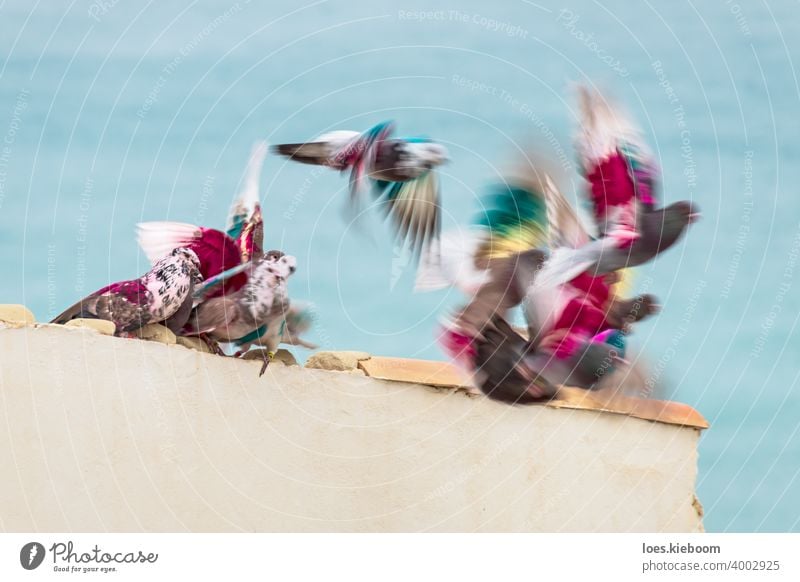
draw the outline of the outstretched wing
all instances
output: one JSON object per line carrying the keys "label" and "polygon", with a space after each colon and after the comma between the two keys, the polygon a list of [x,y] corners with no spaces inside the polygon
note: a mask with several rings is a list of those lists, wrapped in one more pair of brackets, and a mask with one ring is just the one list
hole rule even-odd
{"label": "outstretched wing", "polygon": [[612,102],[598,91],[585,86],[578,87],[581,116],[581,125],[575,141],[582,172],[588,183],[587,195],[600,235],[618,237],[624,243],[626,238],[633,240],[637,235],[635,225],[637,204],[651,207],[655,203],[656,189],[660,173],[653,157],[642,140],[640,131],[622,108]]}
{"label": "outstretched wing", "polygon": [[242,189],[230,208],[226,226],[227,235],[235,241],[244,262],[263,253],[263,220],[260,206],[259,193],[259,182],[264,161],[267,151],[267,142],[260,141],[253,146],[245,173]]}
{"label": "outstretched wing", "polygon": [[[200,260],[200,270],[205,281],[231,268],[242,264],[240,251],[235,241],[225,233],[217,230],[184,223],[162,221],[139,223],[137,227],[137,241],[150,261],[154,263],[166,256],[175,248],[186,247],[194,251]],[[224,291],[231,292],[241,287],[247,281],[245,277],[229,282]]]}
{"label": "outstretched wing", "polygon": [[431,242],[439,237],[440,229],[440,191],[435,171],[428,171],[417,179],[401,182],[374,181],[376,197],[386,205],[387,214],[394,226],[400,245],[408,242],[413,252],[417,254],[430,245]]}
{"label": "outstretched wing", "polygon": [[474,228],[451,230],[444,232],[436,244],[428,246],[421,255],[415,281],[415,292],[432,291],[454,286],[467,295],[472,296],[487,280],[487,271],[476,267],[474,258],[477,250],[484,240],[482,231]]}
{"label": "outstretched wing", "polygon": [[328,166],[340,170],[346,169],[342,166],[336,167],[333,160],[334,154],[347,144],[359,138],[359,132],[344,130],[340,130],[326,133],[311,141],[302,143],[272,145],[272,152],[298,162],[314,165]]}
{"label": "outstretched wing", "polygon": [[342,146],[333,155],[333,166],[343,170],[349,168],[350,172],[349,184],[350,190],[349,205],[353,215],[357,215],[360,209],[362,198],[367,189],[366,187],[369,170],[373,164],[382,141],[388,138],[394,130],[394,123],[389,121],[379,123]]}
{"label": "outstretched wing", "polygon": [[535,189],[529,185],[523,186],[515,182],[507,182],[494,185],[482,199],[482,212],[476,217],[475,224],[485,229],[485,239],[478,250],[475,262],[481,263],[492,259],[508,257],[517,253],[545,246],[548,242],[549,231],[547,201],[544,192],[544,183],[540,182]]}

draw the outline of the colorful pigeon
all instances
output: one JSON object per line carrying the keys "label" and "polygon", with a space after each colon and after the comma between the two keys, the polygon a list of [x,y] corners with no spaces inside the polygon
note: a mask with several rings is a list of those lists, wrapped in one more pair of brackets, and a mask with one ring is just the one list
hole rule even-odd
{"label": "colorful pigeon", "polygon": [[[611,291],[614,278],[585,271],[558,285],[541,285],[538,279],[553,255],[563,248],[578,248],[592,242],[576,215],[546,172],[522,166],[515,174],[489,191],[482,204],[483,211],[475,229],[478,237],[472,263],[475,272],[483,272],[484,282],[471,295],[468,304],[447,321],[440,339],[446,352],[472,375],[477,386],[491,397],[506,401],[523,402],[552,397],[556,386],[565,383],[590,389],[621,360],[624,344],[623,330],[627,332],[631,324],[655,312],[655,301],[650,295],[628,301],[620,299]],[[527,339],[506,323],[507,312],[521,304],[527,324]]]}
{"label": "colorful pigeon", "polygon": [[660,172],[639,131],[621,107],[615,105],[596,90],[581,85],[579,92],[581,123],[575,142],[582,173],[587,183],[586,193],[597,228],[597,236],[587,244],[563,247],[551,257],[539,278],[541,285],[558,285],[587,270],[599,275],[643,264],[672,246],[700,215],[691,201],[681,201],[660,209],[656,208],[656,193]]}
{"label": "colorful pigeon", "polygon": [[[287,313],[290,306],[286,281],[296,270],[296,258],[275,250],[267,252],[264,256],[213,278],[195,291],[196,306],[184,331],[184,335],[198,335],[218,342],[235,344],[243,353],[253,345],[266,346],[267,354],[260,375],[264,373],[269,362],[273,358],[285,331]],[[246,276],[246,283],[235,292],[228,291],[220,296],[214,291],[224,284],[226,278]]]}
{"label": "colorful pigeon", "polygon": [[[229,212],[226,231],[175,222],[151,222],[138,224],[138,243],[152,261],[172,246],[182,245],[193,249],[200,258],[205,283],[195,294],[195,308],[190,324],[181,332],[186,335],[201,335],[205,339],[230,343],[238,347],[240,355],[251,346],[265,346],[271,360],[280,342],[314,348],[312,344],[299,337],[310,328],[311,320],[301,303],[295,308],[290,305],[285,281],[296,270],[296,259],[277,250],[263,254],[263,219],[259,202],[258,183],[267,148],[265,143],[259,142],[253,148],[245,175],[243,189],[234,201]],[[232,317],[226,326],[219,317]]]}
{"label": "colorful pigeon", "polygon": [[116,324],[116,335],[129,334],[147,324],[165,322],[172,331],[179,331],[188,320],[192,306],[194,287],[203,281],[200,271],[200,261],[192,250],[185,248],[174,248],[169,254],[155,263],[150,271],[138,279],[114,283],[99,290],[78,302],[53,319],[52,323],[63,324],[75,318],[90,318],[107,320]]}
{"label": "colorful pigeon", "polygon": [[298,162],[324,166],[343,172],[350,170],[350,208],[356,215],[370,183],[376,200],[385,205],[388,214],[392,219],[400,241],[409,241],[412,249],[419,251],[438,236],[440,223],[440,199],[438,183],[434,169],[447,161],[447,151],[443,146],[425,138],[392,138],[394,127],[392,122],[383,122],[362,133],[350,131],[336,131],[324,134],[310,142],[295,144],[282,144],[272,147],[275,152]]}

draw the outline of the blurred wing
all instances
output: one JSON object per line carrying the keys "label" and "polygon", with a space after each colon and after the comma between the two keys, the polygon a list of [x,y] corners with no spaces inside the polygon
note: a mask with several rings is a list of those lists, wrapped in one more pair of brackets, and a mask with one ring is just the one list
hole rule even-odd
{"label": "blurred wing", "polygon": [[242,256],[242,261],[246,261],[253,257],[263,253],[263,222],[259,199],[259,183],[262,169],[267,150],[266,142],[260,141],[253,146],[245,173],[242,190],[234,201],[229,211],[226,229],[228,236],[236,242]]}
{"label": "blurred wing", "polygon": [[616,272],[618,279],[611,287],[613,295],[619,297],[629,297],[633,292],[636,280],[636,272],[634,268],[626,268]]}
{"label": "blurred wing", "polygon": [[444,329],[439,338],[440,345],[456,364],[469,371],[475,371],[476,360],[479,346],[486,341],[485,332],[493,327],[492,321],[497,318],[504,318],[508,311],[520,303],[525,295],[525,290],[529,283],[528,278],[535,274],[544,259],[544,253],[540,251],[528,251],[510,258],[492,261],[488,269],[489,279],[475,294],[467,305],[453,313],[444,323]]}
{"label": "blurred wing", "polygon": [[408,242],[412,250],[417,253],[429,247],[432,241],[438,238],[440,229],[440,194],[436,172],[428,171],[417,179],[404,182],[396,182],[374,181],[376,196],[387,205],[387,212],[393,223],[400,243]]}
{"label": "blurred wing", "polygon": [[483,260],[508,257],[514,254],[547,245],[549,235],[547,202],[542,183],[535,189],[528,185],[524,186],[508,182],[494,185],[482,199],[483,212],[475,219],[475,224],[485,229],[485,239],[475,258]]}
{"label": "blurred wing", "polygon": [[578,248],[592,240],[590,236],[572,205],[563,195],[549,176],[546,175],[544,192],[547,209],[547,220],[550,230],[549,240],[552,247],[565,247]]}
{"label": "blurred wing", "polygon": [[330,142],[320,141],[294,144],[279,144],[272,147],[272,151],[277,154],[298,162],[314,165],[330,165],[331,147]]}
{"label": "blurred wing", "polygon": [[314,307],[311,303],[296,301],[292,301],[285,315],[285,327],[281,343],[300,346],[310,349],[316,349],[316,345],[306,341],[302,336],[312,328],[314,319]]}
{"label": "blurred wing", "polygon": [[521,303],[529,287],[545,259],[544,252],[537,250],[532,250],[504,259],[492,261],[488,267],[488,281],[479,288],[467,305],[455,313],[453,320],[456,327],[472,337],[480,337],[484,326],[496,315],[504,318],[508,311]]}
{"label": "blurred wing", "polygon": [[333,157],[334,161],[334,166],[343,169],[350,168],[349,187],[350,191],[349,204],[351,213],[355,216],[359,214],[363,195],[366,191],[368,173],[371,169],[382,141],[388,138],[394,130],[394,123],[387,121],[378,124],[348,142],[336,151]]}
{"label": "blurred wing", "polygon": [[644,144],[639,130],[632,122],[624,110],[610,101],[596,90],[581,85],[579,92],[581,115],[581,127],[576,137],[576,148],[584,177],[589,182],[588,197],[600,234],[616,229],[634,228],[629,222],[635,219],[635,206],[640,203],[651,207],[655,202],[655,190],[660,173],[652,155]]}
{"label": "blurred wing", "polygon": [[454,286],[464,293],[471,296],[487,281],[488,273],[487,269],[478,269],[475,264],[475,253],[484,239],[482,232],[475,229],[460,229],[445,232],[440,238],[437,244],[428,246],[421,255],[415,283],[415,291],[419,292],[432,291]]}

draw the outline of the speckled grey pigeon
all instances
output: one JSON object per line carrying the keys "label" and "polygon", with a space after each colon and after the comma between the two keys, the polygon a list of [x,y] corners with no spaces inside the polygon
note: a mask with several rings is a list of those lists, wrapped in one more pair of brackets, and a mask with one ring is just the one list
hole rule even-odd
{"label": "speckled grey pigeon", "polygon": [[199,269],[199,259],[193,251],[185,248],[176,248],[171,253],[154,264],[151,270],[140,278],[111,284],[93,293],[69,308],[52,320],[52,323],[64,323],[76,318],[91,318],[108,320],[116,324],[116,334],[130,333],[147,324],[170,321],[169,327],[175,331],[183,327],[191,310],[195,285],[203,281]]}
{"label": "speckled grey pigeon", "polygon": [[[230,343],[245,351],[253,345],[264,345],[267,349],[267,354],[260,375],[264,373],[269,362],[274,356],[284,332],[286,314],[290,305],[287,288],[287,279],[296,271],[296,258],[278,251],[269,251],[262,258],[225,272],[209,280],[195,292],[196,307],[183,331],[184,335],[198,335],[207,337],[217,342]],[[223,284],[229,277],[246,275],[246,283],[236,292],[215,296],[215,288]]]}

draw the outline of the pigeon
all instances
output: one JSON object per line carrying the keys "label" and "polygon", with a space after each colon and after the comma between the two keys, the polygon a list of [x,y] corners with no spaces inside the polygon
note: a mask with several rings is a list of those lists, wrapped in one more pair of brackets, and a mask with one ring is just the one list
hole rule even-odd
{"label": "pigeon", "polygon": [[601,380],[615,371],[619,364],[625,363],[625,334],[622,330],[607,328],[595,334],[588,333],[582,317],[564,327],[554,326],[550,335],[540,339],[537,332],[529,330],[527,338],[513,328],[501,314],[508,310],[525,291],[518,284],[526,278],[517,278],[520,270],[534,276],[545,258],[540,251],[531,251],[519,257],[514,269],[504,268],[513,278],[494,278],[480,289],[468,304],[447,323],[439,338],[444,349],[457,364],[471,375],[473,384],[490,398],[508,403],[527,404],[549,399],[555,396],[559,385],[568,385],[589,390],[599,388]]}
{"label": "pigeon", "polygon": [[656,208],[657,198],[656,193],[660,172],[638,129],[623,109],[595,90],[581,85],[578,89],[581,114],[581,124],[575,140],[581,170],[587,186],[586,193],[597,229],[597,236],[585,244],[563,246],[551,257],[539,278],[540,285],[557,285],[586,270],[603,274],[643,264],[674,245],[690,224],[698,220],[700,215],[694,204],[688,201],[680,201],[663,208]]}
{"label": "pigeon", "polygon": [[75,318],[90,318],[107,320],[116,324],[116,335],[129,334],[149,323],[169,322],[168,327],[174,331],[183,327],[191,312],[194,288],[202,282],[199,257],[189,248],[174,248],[168,255],[158,260],[148,272],[140,278],[111,284],[89,295],[53,319],[51,323],[63,324]]}
{"label": "pigeon", "polygon": [[439,186],[434,169],[447,161],[448,153],[443,146],[427,138],[403,138],[393,137],[394,126],[393,122],[382,122],[362,133],[351,131],[335,131],[324,134],[310,142],[295,144],[281,144],[273,146],[273,152],[299,162],[329,167],[342,172],[350,170],[350,210],[357,215],[369,182],[375,198],[384,206],[393,223],[400,243],[408,241],[413,250],[419,251],[438,237],[441,217]]}
{"label": "pigeon", "polygon": [[[311,319],[305,312],[306,305],[300,303],[295,307],[291,306],[287,295],[285,281],[296,268],[296,259],[279,251],[263,252],[263,218],[259,201],[258,187],[261,170],[267,150],[266,142],[258,142],[253,146],[243,181],[243,187],[230,208],[225,232],[210,228],[175,222],[148,222],[138,224],[138,242],[150,260],[155,260],[172,246],[183,245],[195,250],[201,261],[201,269],[206,281],[203,287],[196,293],[194,322],[199,311],[209,314],[209,308],[201,308],[201,303],[221,298],[239,298],[245,286],[251,295],[274,293],[272,277],[253,275],[275,262],[275,272],[285,272],[278,288],[276,306],[282,305],[280,312],[286,314],[286,324],[277,325],[270,319],[269,334],[258,326],[250,331],[254,335],[244,341],[245,331],[235,337],[241,341],[231,342],[240,348],[239,356],[251,346],[265,345],[271,359],[277,349],[276,341],[313,349],[315,345],[299,337],[311,328]],[[209,341],[224,337],[223,333],[206,334],[190,327],[182,332],[188,335],[200,335]],[[239,316],[238,312],[229,309],[227,307],[219,312]],[[247,325],[240,321],[233,326],[238,330]],[[269,288],[257,289],[262,282]],[[224,352],[215,345],[218,354]]]}
{"label": "pigeon", "polygon": [[[287,280],[296,271],[296,258],[276,250],[265,253],[262,257],[214,277],[196,290],[194,296],[196,307],[183,331],[184,335],[196,335],[209,338],[217,342],[235,344],[243,353],[253,345],[264,345],[267,349],[267,355],[259,375],[263,375],[269,362],[274,356],[285,330],[287,313],[290,305],[287,288]],[[224,284],[226,277],[246,276],[246,283],[235,292],[228,292],[220,296],[215,293],[215,288]]]}
{"label": "pigeon", "polygon": [[[472,268],[483,272],[484,282],[471,294],[467,305],[446,320],[440,341],[444,349],[456,363],[469,372],[478,388],[491,398],[509,402],[533,402],[553,397],[558,385],[567,384],[587,389],[595,387],[600,379],[623,361],[625,335],[633,323],[655,313],[657,306],[654,298],[648,295],[632,299],[618,298],[612,288],[617,276],[582,271],[563,283],[540,285],[539,279],[554,254],[563,248],[574,249],[591,243],[591,239],[549,175],[530,166],[520,166],[516,172],[490,189],[482,204],[483,212],[477,222],[479,237],[474,247]],[[508,312],[521,304],[527,325],[526,338],[507,323]]]}

